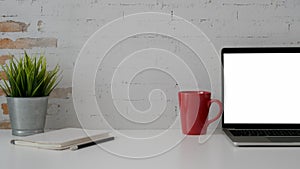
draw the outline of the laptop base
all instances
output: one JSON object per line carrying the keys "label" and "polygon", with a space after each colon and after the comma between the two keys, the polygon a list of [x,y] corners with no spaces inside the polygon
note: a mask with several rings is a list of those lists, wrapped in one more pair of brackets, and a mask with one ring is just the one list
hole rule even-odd
{"label": "laptop base", "polygon": [[234,146],[243,147],[300,147],[300,137],[298,136],[294,137],[278,136],[233,136],[229,130],[227,129],[223,129],[224,132],[228,139],[232,142]]}

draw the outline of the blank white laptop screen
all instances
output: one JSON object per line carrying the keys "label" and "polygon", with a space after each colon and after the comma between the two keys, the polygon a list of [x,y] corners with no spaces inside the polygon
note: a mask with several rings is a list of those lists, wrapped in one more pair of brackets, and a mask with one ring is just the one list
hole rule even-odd
{"label": "blank white laptop screen", "polygon": [[257,123],[266,124],[300,124],[300,53],[224,53],[224,106],[224,123],[230,123],[253,124]]}

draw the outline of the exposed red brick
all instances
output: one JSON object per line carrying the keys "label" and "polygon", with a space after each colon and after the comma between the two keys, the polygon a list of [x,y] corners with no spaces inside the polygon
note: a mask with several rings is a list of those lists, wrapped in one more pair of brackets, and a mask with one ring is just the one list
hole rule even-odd
{"label": "exposed red brick", "polygon": [[7,103],[3,103],[2,102],[1,107],[3,111],[3,114],[8,115],[9,114],[8,107]]}
{"label": "exposed red brick", "polygon": [[1,49],[10,48],[17,48],[12,46],[13,45],[13,41],[11,39],[5,38],[4,39],[0,39],[0,47]]}
{"label": "exposed red brick", "polygon": [[27,31],[27,27],[28,28],[30,24],[27,24],[22,22],[18,22],[10,20],[8,21],[6,21],[0,22],[0,32],[23,32]]}
{"label": "exposed red brick", "polygon": [[0,91],[0,96],[4,96],[5,94],[1,88]]}
{"label": "exposed red brick", "polygon": [[4,39],[0,39],[0,49],[29,49],[35,47],[57,47],[57,39],[55,38],[19,38],[14,41],[8,38],[2,38]]}
{"label": "exposed red brick", "polygon": [[11,125],[10,122],[6,121],[2,121],[4,122],[0,122],[0,129],[11,129]]}
{"label": "exposed red brick", "polygon": [[1,55],[0,58],[0,64],[3,65],[4,65],[6,61],[14,57],[12,56],[14,55]]}
{"label": "exposed red brick", "polygon": [[69,88],[55,88],[50,95],[50,98],[64,98],[64,99],[69,97],[69,96],[72,92],[72,87],[67,87]]}
{"label": "exposed red brick", "polygon": [[4,71],[0,71],[0,80],[8,80],[8,79]]}

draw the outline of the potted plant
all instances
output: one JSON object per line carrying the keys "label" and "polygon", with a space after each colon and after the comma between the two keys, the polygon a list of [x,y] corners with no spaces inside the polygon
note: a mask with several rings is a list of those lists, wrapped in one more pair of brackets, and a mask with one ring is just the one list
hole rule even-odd
{"label": "potted plant", "polygon": [[8,105],[10,121],[11,121],[12,133],[14,135],[21,136],[25,136],[34,134],[44,132],[45,122],[48,104],[48,96],[58,84],[61,79],[60,76],[59,66],[57,64],[52,71],[47,71],[47,63],[46,59],[43,55],[30,57],[25,50],[24,56],[19,59],[12,58],[7,65],[2,66],[3,71],[4,71],[8,81],[3,80],[3,82],[0,86],[6,95]]}

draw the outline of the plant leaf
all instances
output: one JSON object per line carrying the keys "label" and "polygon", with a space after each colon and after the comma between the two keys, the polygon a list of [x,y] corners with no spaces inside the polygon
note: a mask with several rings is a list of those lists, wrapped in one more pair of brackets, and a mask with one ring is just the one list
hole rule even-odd
{"label": "plant leaf", "polygon": [[46,59],[42,54],[38,57],[34,56],[30,57],[25,50],[24,52],[24,56],[19,59],[12,58],[8,64],[4,66],[2,64],[1,66],[4,72],[8,79],[8,81],[4,80],[0,87],[4,92],[7,96],[18,97],[31,97],[48,96],[56,86],[57,86],[61,79],[59,81],[57,77],[61,77],[60,69],[58,65],[51,71],[47,71],[47,63]]}

